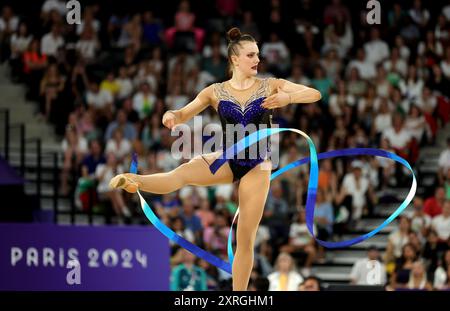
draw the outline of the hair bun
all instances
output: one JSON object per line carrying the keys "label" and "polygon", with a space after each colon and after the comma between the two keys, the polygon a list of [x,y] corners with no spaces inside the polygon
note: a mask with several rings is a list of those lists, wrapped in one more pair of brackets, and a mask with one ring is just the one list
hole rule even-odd
{"label": "hair bun", "polygon": [[229,41],[234,41],[239,39],[242,35],[240,31],[237,27],[232,27],[227,33],[227,37]]}

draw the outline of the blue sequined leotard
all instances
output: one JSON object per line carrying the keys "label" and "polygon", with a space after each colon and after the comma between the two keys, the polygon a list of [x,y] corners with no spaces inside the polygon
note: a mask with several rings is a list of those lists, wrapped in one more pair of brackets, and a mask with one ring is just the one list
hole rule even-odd
{"label": "blue sequined leotard", "polygon": [[[210,171],[214,174],[224,162],[228,161],[230,167],[233,173],[233,181],[239,180],[253,168],[264,161],[270,154],[270,141],[267,141],[265,147],[255,145],[253,150],[257,150],[257,154],[250,157],[250,147],[244,150],[245,154],[241,153],[231,158],[226,159],[225,152],[226,148],[230,147],[243,137],[233,133],[227,135],[227,125],[231,125],[235,126],[240,124],[244,127],[248,125],[255,125],[254,129],[257,130],[263,127],[267,128],[271,128],[272,111],[261,107],[263,100],[267,97],[269,90],[268,83],[268,79],[263,79],[256,82],[260,84],[257,89],[249,98],[243,106],[225,88],[224,83],[217,83],[213,85],[214,93],[218,100],[217,111],[221,121],[223,135],[222,148],[222,155],[210,165]],[[245,136],[249,135],[252,131],[246,131]]]}

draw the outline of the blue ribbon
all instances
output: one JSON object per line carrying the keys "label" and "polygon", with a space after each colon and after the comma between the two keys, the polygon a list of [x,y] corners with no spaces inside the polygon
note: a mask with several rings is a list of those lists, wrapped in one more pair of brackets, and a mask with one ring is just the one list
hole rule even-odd
{"label": "blue ribbon", "polygon": [[[350,246],[363,241],[373,236],[380,231],[396,218],[408,205],[412,200],[417,189],[417,182],[413,170],[407,161],[395,154],[383,150],[371,148],[355,148],[332,151],[317,154],[314,144],[310,137],[300,130],[288,128],[270,128],[259,130],[243,138],[234,145],[227,149],[225,154],[230,158],[260,140],[272,135],[287,131],[295,132],[303,136],[307,141],[309,146],[310,156],[290,163],[271,174],[270,180],[273,180],[287,171],[304,164],[310,162],[310,176],[308,184],[306,207],[306,224],[308,229],[311,234],[320,245],[329,248],[341,248]],[[412,174],[413,180],[411,188],[406,198],[398,208],[381,224],[376,228],[368,233],[349,240],[334,242],[329,242],[318,239],[315,237],[313,228],[314,224],[314,209],[316,198],[319,171],[318,164],[318,160],[341,156],[356,156],[358,155],[365,155],[378,156],[388,158],[400,163],[409,169]],[[205,260],[219,268],[231,274],[234,257],[232,246],[232,229],[229,233],[227,248],[229,263],[202,249],[186,240],[177,234],[160,221],[138,191],[143,211],[146,216],[157,229],[168,238],[179,245],[185,248],[197,256]],[[226,158],[221,157],[214,162],[214,173],[222,165],[226,162]],[[130,171],[132,173],[137,173],[137,157],[133,155]],[[233,219],[233,225],[239,213],[239,207]]]}

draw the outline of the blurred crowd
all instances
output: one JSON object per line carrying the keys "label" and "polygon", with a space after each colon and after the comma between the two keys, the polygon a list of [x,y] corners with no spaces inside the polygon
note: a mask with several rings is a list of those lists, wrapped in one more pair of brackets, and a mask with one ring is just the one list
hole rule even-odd
{"label": "blurred crowd", "polygon": [[[312,137],[318,152],[357,147],[373,147],[396,153],[417,167],[422,147],[435,145],[437,131],[445,126],[450,117],[450,5],[438,0],[430,9],[422,0],[382,2],[382,21],[380,25],[367,25],[365,3],[356,5],[338,0],[320,2],[309,0],[294,1],[266,0],[255,6],[254,1],[218,0],[202,4],[189,0],[169,1],[162,9],[155,4],[111,5],[104,1],[82,1],[81,24],[66,23],[66,1],[47,0],[39,5],[40,14],[28,14],[16,5],[2,5],[0,21],[0,60],[9,62],[12,81],[27,85],[27,99],[36,102],[36,117],[52,125],[60,139],[64,163],[61,175],[61,194],[73,197],[81,212],[93,208],[113,214],[112,223],[130,223],[142,217],[136,197],[108,187],[109,179],[128,170],[132,153],[137,152],[140,174],[167,172],[190,159],[175,159],[169,150],[176,137],[160,124],[164,111],[182,108],[209,84],[227,80],[227,51],[225,32],[233,25],[257,38],[260,51],[259,76],[282,78],[316,88],[323,94],[320,103],[291,105],[275,111],[273,121],[281,127],[299,128]],[[428,186],[398,221],[398,228],[390,234],[386,252],[381,253],[375,246],[369,249],[367,258],[354,264],[351,275],[353,284],[368,284],[366,261],[379,260],[382,277],[373,284],[386,285],[386,289],[450,289],[450,143],[441,153],[432,188]],[[306,227],[304,210],[309,172],[303,165],[273,181],[255,244],[255,263],[249,289],[260,290],[321,290],[321,280],[310,274],[313,264],[327,262],[326,251],[315,242]],[[339,240],[346,233],[356,230],[361,219],[375,215],[383,190],[411,185],[410,173],[394,161],[378,157],[348,157],[321,160],[315,215],[315,233],[321,239],[327,241]],[[236,184],[211,187],[187,187],[166,195],[145,195],[163,221],[178,234],[222,258],[227,259],[227,237],[238,200]],[[230,276],[172,243],[172,290],[230,289]],[[279,167],[308,155],[307,143],[293,133],[279,136]],[[202,112],[203,124],[221,123],[213,109]]]}

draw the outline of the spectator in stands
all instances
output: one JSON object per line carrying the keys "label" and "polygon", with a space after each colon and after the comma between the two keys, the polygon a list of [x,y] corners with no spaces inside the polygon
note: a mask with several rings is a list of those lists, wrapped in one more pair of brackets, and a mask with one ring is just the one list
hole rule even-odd
{"label": "spectator in stands", "polygon": [[385,265],[381,262],[379,250],[376,246],[372,245],[368,249],[366,258],[362,258],[355,262],[353,266],[350,274],[351,284],[364,285],[384,285],[386,282],[386,270]]}
{"label": "spectator in stands", "polygon": [[273,182],[271,186],[271,190],[264,209],[263,218],[262,222],[270,228],[271,233],[271,237],[276,238],[272,243],[279,244],[283,244],[287,242],[289,234],[289,230],[286,226],[286,222],[290,219],[292,211],[285,199],[283,197],[283,190],[279,182]]}
{"label": "spectator in stands", "polygon": [[133,100],[133,109],[138,112],[141,120],[151,115],[152,112],[155,106],[156,101],[156,97],[150,89],[150,85],[146,82],[143,82],[140,87],[140,91],[134,95]]}
{"label": "spectator in stands", "polygon": [[112,120],[112,116],[114,109],[113,102],[113,98],[109,92],[105,90],[100,91],[98,83],[94,81],[92,81],[89,86],[89,89],[86,94],[86,99],[87,105],[89,109],[93,114],[94,119],[95,123],[103,129],[106,129],[107,124]]}
{"label": "spectator in stands", "polygon": [[249,284],[248,291],[268,291],[269,289],[270,283],[268,279],[264,277],[257,277],[256,279],[252,280],[251,281]]}
{"label": "spectator in stands", "polygon": [[122,217],[129,219],[132,215],[130,211],[125,203],[123,196],[123,191],[120,189],[111,189],[109,186],[109,180],[116,174],[124,173],[124,169],[113,152],[107,152],[107,157],[106,163],[100,163],[96,168],[95,172],[95,176],[98,182],[97,189],[100,201],[110,200],[112,206],[115,213],[119,218],[119,224]]}
{"label": "spectator in stands", "polygon": [[41,42],[41,53],[52,57],[57,57],[58,49],[63,48],[64,46],[64,39],[61,33],[61,26],[56,24],[52,26],[51,31],[42,37]]}
{"label": "spectator in stands", "polygon": [[410,275],[413,268],[414,264],[418,258],[417,254],[417,250],[410,244],[405,244],[402,249],[402,253],[401,257],[397,259],[395,265],[395,269],[391,275],[390,282],[390,287],[394,289],[405,288],[410,280]]}
{"label": "spectator in stands", "polygon": [[93,140],[89,142],[89,152],[85,157],[83,160],[82,165],[82,176],[85,177],[93,177],[96,171],[96,169],[99,164],[103,164],[106,163],[106,160],[102,153],[102,147],[100,141],[96,140]]}
{"label": "spectator in stands", "polygon": [[182,218],[187,229],[190,229],[194,233],[196,241],[202,241],[201,235],[202,233],[203,228],[202,227],[201,220],[195,213],[195,208],[190,199],[186,199],[182,200],[182,210],[180,215]]}
{"label": "spectator in stands", "polygon": [[359,74],[362,79],[372,79],[376,77],[376,68],[374,63],[368,60],[365,50],[362,48],[358,48],[357,52],[356,53],[356,59],[350,61],[347,67],[347,75],[349,75],[351,70],[355,67],[357,69]]}
{"label": "spectator in stands", "polygon": [[404,123],[404,118],[400,113],[395,113],[392,118],[392,127],[387,128],[382,131],[382,138],[386,138],[389,142],[391,146],[395,151],[398,155],[406,159],[411,160],[410,153],[411,153],[410,146],[412,137],[410,132],[405,128]]}
{"label": "spectator in stands", "polygon": [[124,137],[124,133],[122,128],[118,127],[113,131],[112,137],[107,141],[105,151],[107,153],[111,152],[115,154],[119,163],[123,162],[124,158],[130,155],[132,150],[132,146],[131,141]]}
{"label": "spectator in stands", "polygon": [[195,264],[196,258],[192,253],[183,248],[180,248],[179,251],[181,254],[180,258],[181,258],[182,263],[173,268],[170,279],[170,289],[173,291],[203,291],[207,290],[207,277],[204,269],[200,267]]}
{"label": "spectator in stands", "polygon": [[435,271],[439,264],[439,258],[443,248],[441,244],[437,243],[439,242],[437,232],[431,229],[428,233],[426,242],[422,251],[422,257],[426,260],[428,268],[427,270],[430,275],[433,275],[434,271]]}
{"label": "spectator in stands", "polygon": [[[192,243],[195,243],[195,237],[193,232],[190,228],[186,228],[182,217],[178,216],[176,216],[171,219],[170,223],[170,227],[174,232],[188,241]],[[171,240],[169,242],[172,250],[174,249],[178,249],[179,247],[176,243]]]}
{"label": "spectator in stands", "polygon": [[7,5],[5,5],[2,10],[2,14],[0,18],[0,63],[9,58],[11,50],[9,44],[11,37],[18,28],[19,24],[19,17],[15,16],[13,11],[11,7]]}
{"label": "spectator in stands", "polygon": [[[331,201],[332,201],[331,192],[325,191],[319,187],[317,190],[316,205],[314,213],[314,220],[318,230],[317,229],[316,234],[317,238],[323,241],[326,241],[330,239],[333,233],[334,215],[333,207]],[[318,248],[318,260],[324,261],[325,257],[324,248],[319,245]]]}
{"label": "spectator in stands", "polygon": [[424,145],[431,140],[431,133],[425,118],[420,109],[415,105],[411,105],[408,116],[406,118],[405,124],[405,128],[410,132],[412,136],[420,145]]}
{"label": "spectator in stands", "polygon": [[356,103],[355,97],[347,92],[345,81],[339,80],[337,84],[337,91],[333,91],[330,97],[330,107],[329,105],[330,112],[333,117],[343,116],[344,112],[344,109],[346,105],[353,107]]}
{"label": "spectator in stands", "polygon": [[445,191],[443,187],[439,187],[437,188],[436,188],[434,196],[426,199],[424,205],[424,212],[433,218],[438,215],[442,214],[443,207],[445,200]]}
{"label": "spectator in stands", "polygon": [[411,230],[419,234],[421,238],[425,238],[428,234],[431,224],[431,217],[425,213],[424,208],[424,201],[420,196],[416,196],[413,201],[413,209],[411,217]]}
{"label": "spectator in stands", "polygon": [[262,44],[261,50],[261,54],[267,62],[268,70],[278,76],[286,76],[290,63],[290,54],[288,49],[285,43],[281,40],[276,32],[271,32],[269,41]]}
{"label": "spectator in stands", "polygon": [[137,136],[136,129],[133,125],[133,124],[127,121],[127,117],[126,112],[122,109],[121,109],[117,111],[116,120],[112,122],[109,124],[105,134],[105,141],[107,141],[112,138],[114,131],[118,128],[122,129],[123,133],[125,139],[131,142],[135,140]]}
{"label": "spectator in stands", "polygon": [[350,69],[347,82],[347,90],[349,94],[351,94],[356,97],[362,97],[367,91],[368,86],[366,81],[362,79],[361,80],[360,74],[357,68],[355,67],[354,67]]}
{"label": "spectator in stands", "polygon": [[388,58],[389,54],[389,48],[386,42],[380,39],[380,31],[377,27],[372,27],[370,31],[370,41],[364,44],[364,49],[366,53],[368,61],[376,65]]}
{"label": "spectator in stands", "polygon": [[61,178],[62,194],[67,195],[69,190],[68,183],[69,174],[72,172],[72,178],[78,170],[79,166],[84,158],[88,151],[88,145],[86,140],[83,136],[79,136],[79,135],[74,127],[69,125],[66,130],[66,134],[64,139],[62,142],[61,147],[63,154],[64,163],[63,164],[63,168],[61,174]]}
{"label": "spectator in stands", "polygon": [[449,279],[448,272],[450,268],[450,249],[447,249],[443,254],[442,259],[440,265],[436,269],[434,273],[434,280],[433,287],[438,290],[440,290],[447,289],[449,284],[448,283]]}
{"label": "spectator in stands", "polygon": [[30,100],[37,100],[39,95],[39,83],[41,80],[45,69],[47,65],[47,55],[41,53],[40,44],[38,39],[33,39],[30,44],[28,49],[23,55],[23,71],[25,75],[25,80],[29,88],[29,90],[26,97]]}
{"label": "spectator in stands", "polygon": [[11,68],[11,75],[14,81],[19,81],[20,78],[22,78],[21,72],[23,64],[23,55],[26,51],[32,40],[33,35],[29,33],[27,23],[21,22],[18,27],[18,31],[11,35],[10,43],[10,47],[11,53],[9,61]]}
{"label": "spectator in stands", "polygon": [[227,246],[228,236],[231,229],[227,218],[223,212],[219,211],[215,213],[214,221],[213,225],[204,229],[203,236],[203,240],[205,244],[205,248],[213,252],[218,252],[223,255],[227,255]]}
{"label": "spectator in stands", "polygon": [[322,289],[321,281],[318,277],[314,276],[309,276],[304,279],[303,283],[300,284],[298,290],[301,291],[321,291]]}
{"label": "spectator in stands", "polygon": [[141,14],[134,14],[131,19],[127,22],[125,24],[122,28],[122,30],[119,38],[117,44],[120,47],[131,47],[134,51],[138,52],[141,48],[142,39],[142,35]]}
{"label": "spectator in stands", "polygon": [[438,180],[440,185],[443,185],[445,177],[447,173],[450,168],[450,135],[447,139],[447,145],[446,149],[442,150],[442,151],[439,156],[438,163]]}
{"label": "spectator in stands", "polygon": [[210,200],[206,199],[201,200],[201,201],[199,209],[196,212],[196,214],[201,220],[202,227],[206,229],[207,228],[213,226],[216,220],[215,217],[215,213],[211,210],[211,206],[209,201]]}
{"label": "spectator in stands", "polygon": [[277,258],[275,262],[275,271],[268,275],[268,279],[270,283],[269,287],[269,291],[296,291],[299,285],[303,282],[303,278],[296,270],[295,263],[291,255],[287,253],[280,253]]}
{"label": "spectator in stands", "polygon": [[194,26],[196,15],[190,11],[190,4],[188,0],[182,0],[179,5],[179,9],[175,15],[175,26],[168,28],[165,32],[165,36],[168,44],[171,48],[175,44],[176,40],[176,35],[186,33],[192,33],[194,37],[195,41],[195,51],[199,52],[203,46],[203,42],[205,34],[205,31],[201,28]]}
{"label": "spectator in stands", "polygon": [[96,60],[96,56],[99,49],[100,51],[100,43],[97,38],[93,28],[90,26],[86,26],[80,36],[80,38],[77,42],[75,46],[76,50],[84,61],[88,64],[93,64]]}
{"label": "spectator in stands", "polygon": [[441,243],[446,245],[447,241],[450,237],[450,200],[445,200],[443,204],[442,211],[442,213],[434,217],[431,223],[432,228],[437,232],[440,244]]}
{"label": "spectator in stands", "polygon": [[[295,222],[290,225],[289,232],[289,242],[285,245],[280,248],[280,251],[289,253],[297,259],[302,259],[304,262],[304,270],[302,270],[303,275],[309,274],[313,263],[315,260],[317,252],[315,246],[315,242],[313,238],[309,232],[306,223],[305,214],[305,210],[301,209],[303,210],[299,211],[295,218]],[[314,224],[314,229],[316,226]],[[316,228],[315,232],[317,232]]]}
{"label": "spectator in stands", "polygon": [[355,159],[351,165],[352,171],[346,174],[344,177],[340,191],[336,200],[337,203],[346,205],[351,217],[350,217],[352,222],[351,225],[355,225],[354,222],[360,220],[362,216],[367,211],[368,205],[367,207],[368,202],[366,196],[372,192],[372,188],[368,178],[362,175],[362,171],[363,165],[361,161]]}
{"label": "spectator in stands", "polygon": [[61,95],[64,90],[66,81],[65,77],[61,75],[58,68],[56,64],[50,64],[47,69],[40,83],[41,108],[40,109],[41,114],[44,116],[46,121],[56,122],[61,116],[56,114],[61,111],[60,107],[54,107],[57,105],[62,105],[65,103],[61,102]]}
{"label": "spectator in stands", "polygon": [[424,265],[422,261],[417,261],[413,263],[409,278],[409,280],[406,287],[409,289],[416,290],[432,290],[432,286],[430,282],[428,281],[427,276]]}
{"label": "spectator in stands", "polygon": [[46,0],[42,6],[41,11],[41,18],[46,21],[49,17],[51,12],[55,11],[62,16],[66,14],[67,9],[66,8],[66,1],[64,0]]}
{"label": "spectator in stands", "polygon": [[400,216],[398,220],[399,226],[396,230],[391,233],[388,238],[388,244],[386,249],[386,253],[385,262],[387,264],[394,261],[402,256],[402,250],[409,241],[409,233],[411,229],[411,224],[409,219],[405,216]]}

